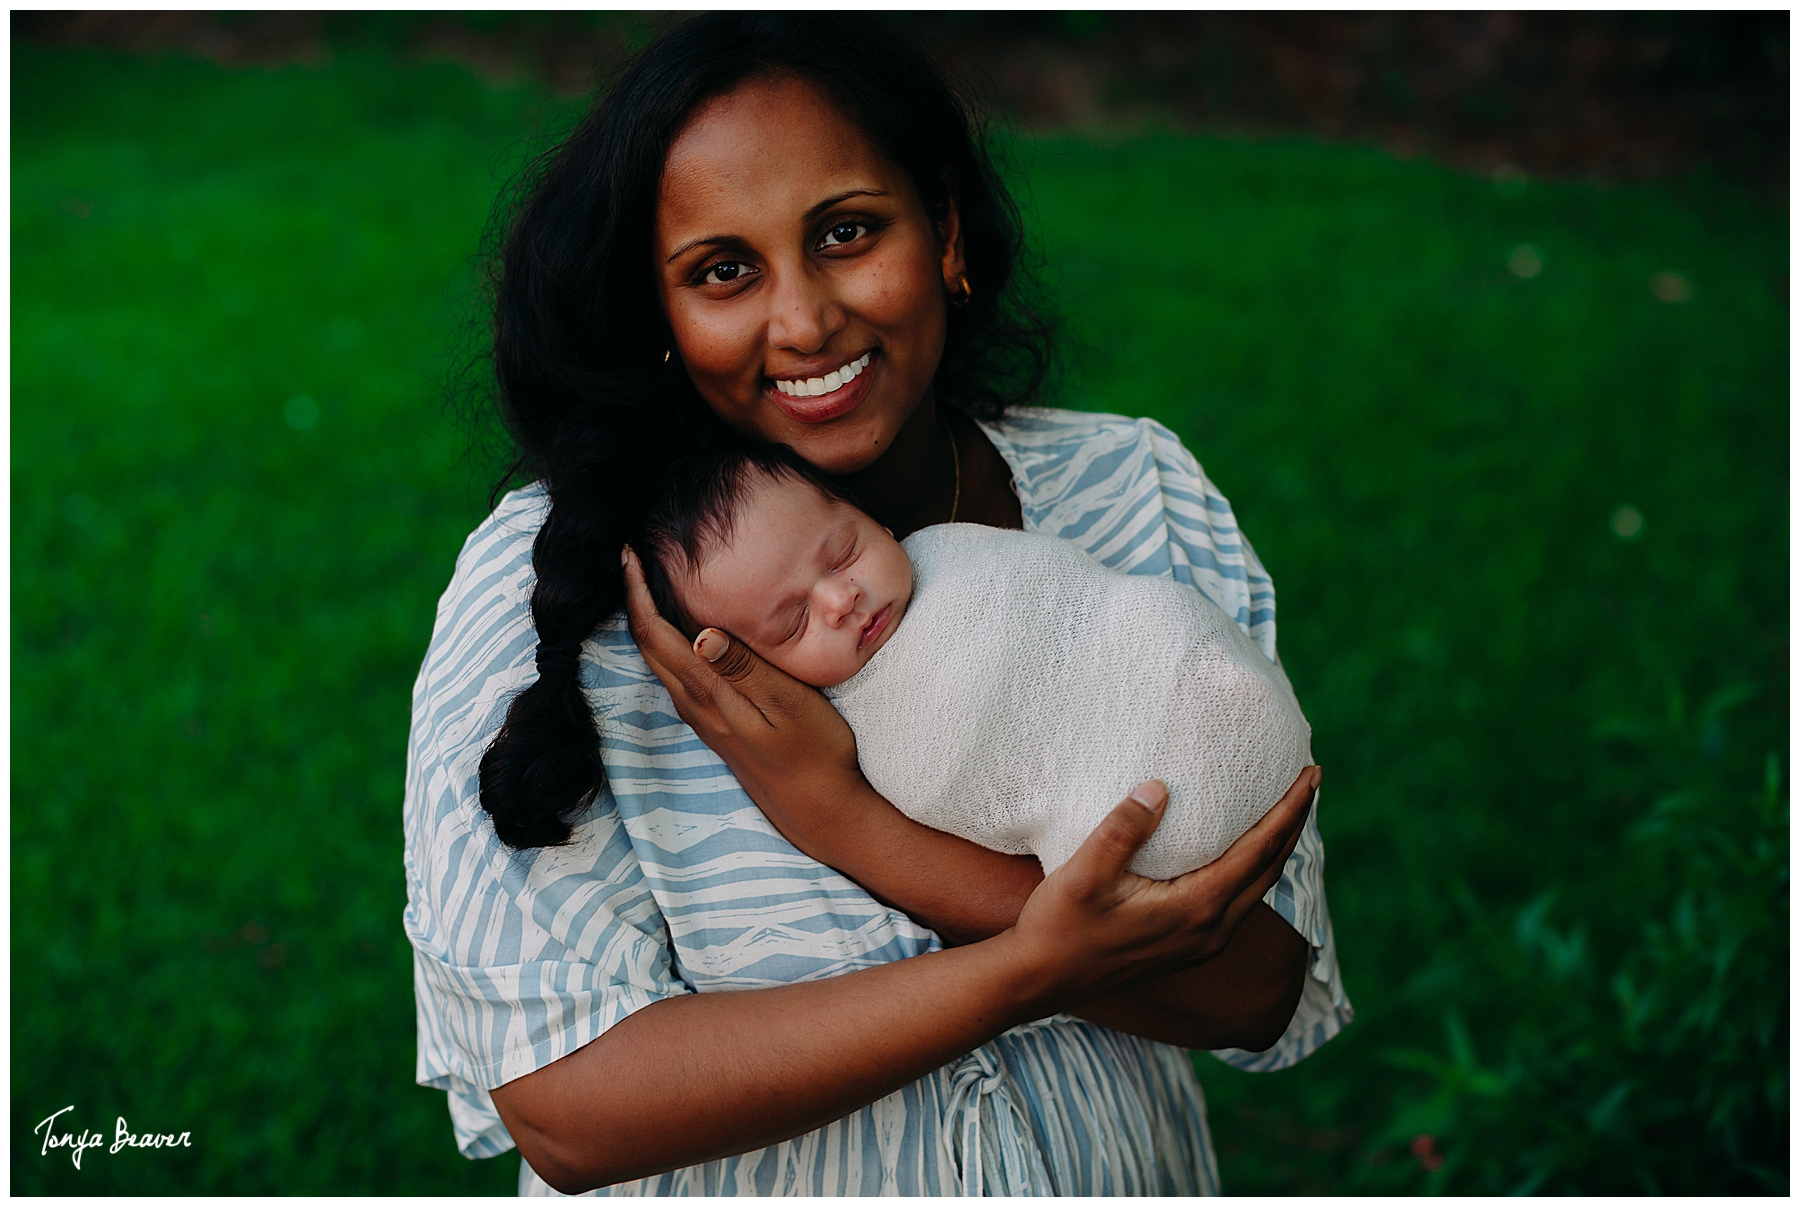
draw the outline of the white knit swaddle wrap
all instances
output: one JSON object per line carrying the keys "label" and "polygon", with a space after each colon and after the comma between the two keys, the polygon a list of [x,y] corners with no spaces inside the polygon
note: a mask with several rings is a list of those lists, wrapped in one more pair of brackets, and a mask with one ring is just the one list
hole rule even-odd
{"label": "white knit swaddle wrap", "polygon": [[1283,675],[1224,613],[1192,588],[1161,577],[1118,575],[1056,536],[952,523],[919,530],[902,543],[914,566],[914,594],[898,628],[859,674],[827,692],[855,733],[860,765],[870,784],[911,819],[1003,852],[1038,856],[1047,874],[1067,861],[1105,815],[1137,784],[1154,777],[1167,782],[1172,795],[1161,826],[1129,866],[1139,874],[1164,880],[1211,862],[1276,803],[1310,761],[1310,730]]}

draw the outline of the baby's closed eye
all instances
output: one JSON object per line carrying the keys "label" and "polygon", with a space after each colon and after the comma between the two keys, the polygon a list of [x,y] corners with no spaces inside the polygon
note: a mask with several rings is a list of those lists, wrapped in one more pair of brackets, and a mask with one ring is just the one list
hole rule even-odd
{"label": "baby's closed eye", "polygon": [[793,621],[777,644],[782,645],[788,644],[800,636],[804,631],[809,610],[806,604],[802,603],[796,610]]}

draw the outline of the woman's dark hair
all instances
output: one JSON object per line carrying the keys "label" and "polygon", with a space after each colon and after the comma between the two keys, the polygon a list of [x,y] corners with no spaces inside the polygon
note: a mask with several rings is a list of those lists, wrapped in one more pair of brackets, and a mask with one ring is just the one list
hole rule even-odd
{"label": "woman's dark hair", "polygon": [[760,477],[811,485],[828,498],[855,504],[856,500],[844,487],[786,446],[748,441],[730,441],[682,458],[671,466],[652,498],[634,548],[640,555],[648,588],[660,614],[694,639],[704,626],[681,602],[672,583],[674,572],[696,566],[716,547],[731,540],[736,515]]}
{"label": "woman's dark hair", "polygon": [[579,647],[598,625],[624,605],[619,550],[641,525],[652,492],[670,463],[727,435],[683,373],[654,290],[651,250],[657,194],[668,149],[697,107],[749,79],[791,74],[820,86],[909,178],[934,214],[955,196],[973,298],[948,312],[946,344],[934,383],[940,397],[978,416],[994,417],[1037,392],[1050,366],[1052,327],[1026,301],[1019,214],[988,157],[985,135],[925,52],[877,18],[821,13],[714,13],[687,20],[646,48],[568,138],[530,164],[498,222],[501,233],[487,275],[493,308],[492,355],[499,411],[517,453],[503,483],[522,476],[541,480],[551,503],[533,549],[537,679],[516,698],[480,765],[480,797],[502,841],[518,849],[559,844],[604,784],[598,734],[579,682]]}

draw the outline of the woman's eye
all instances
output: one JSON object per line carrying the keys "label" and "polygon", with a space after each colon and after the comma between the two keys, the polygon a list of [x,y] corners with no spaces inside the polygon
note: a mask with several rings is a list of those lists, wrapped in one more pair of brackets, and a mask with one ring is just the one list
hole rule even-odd
{"label": "woman's eye", "polygon": [[702,273],[701,280],[703,284],[726,284],[735,282],[742,276],[745,266],[737,262],[721,262],[710,266]]}
{"label": "woman's eye", "polygon": [[845,221],[836,224],[829,228],[822,242],[822,246],[840,246],[855,240],[859,235],[867,233],[868,227],[862,223],[853,221]]}

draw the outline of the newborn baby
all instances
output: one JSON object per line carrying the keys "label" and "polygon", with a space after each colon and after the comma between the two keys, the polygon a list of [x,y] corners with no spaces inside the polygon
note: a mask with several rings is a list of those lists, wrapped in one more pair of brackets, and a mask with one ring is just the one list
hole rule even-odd
{"label": "newborn baby", "polygon": [[646,576],[660,610],[693,638],[704,626],[722,628],[794,678],[825,690],[855,733],[859,762],[870,784],[909,818],[1005,853],[1037,855],[1047,874],[1069,859],[1107,812],[1136,784],[1158,777],[1171,789],[1163,822],[1129,867],[1150,878],[1170,878],[1209,863],[1274,805],[1310,761],[1309,728],[1283,675],[1223,612],[1193,589],[1161,577],[1120,575],[1056,537],[956,523],[921,529],[902,542],[843,497],[840,489],[788,450],[732,447],[690,457],[671,474],[645,525]]}

